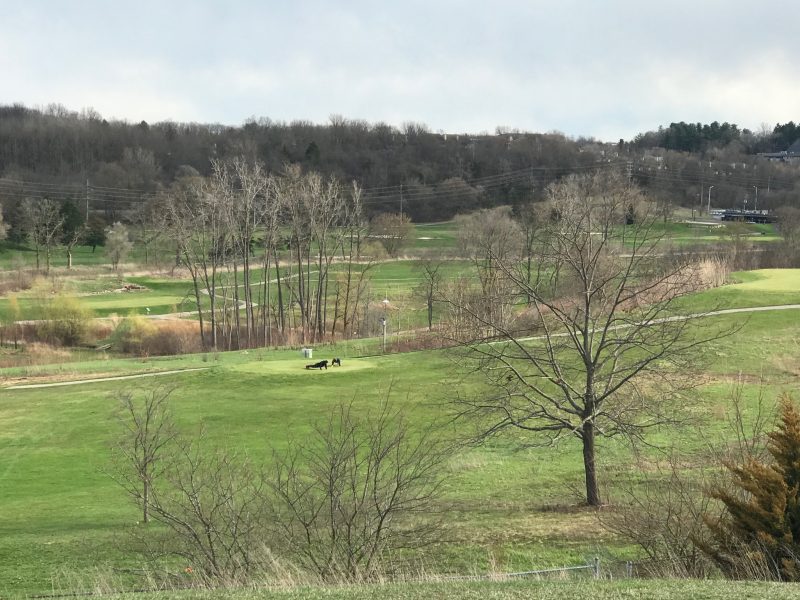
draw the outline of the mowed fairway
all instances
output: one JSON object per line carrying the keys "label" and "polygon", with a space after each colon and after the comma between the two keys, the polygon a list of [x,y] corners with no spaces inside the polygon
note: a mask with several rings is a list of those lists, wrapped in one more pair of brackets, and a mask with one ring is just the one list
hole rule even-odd
{"label": "mowed fairway", "polygon": [[[296,350],[234,352],[159,361],[121,360],[94,365],[97,373],[205,366],[207,370],[157,378],[24,390],[0,390],[0,592],[47,593],[65,569],[91,579],[95,564],[124,569],[141,565],[128,545],[126,529],[137,526],[138,512],[103,471],[108,466],[108,445],[115,435],[113,392],[123,389],[137,391],[157,384],[174,385],[173,410],[182,430],[191,434],[203,423],[213,444],[244,451],[253,459],[268,459],[273,449],[280,451],[290,438],[309,438],[317,422],[340,402],[352,402],[359,413],[381,403],[390,387],[392,401],[418,426],[446,416],[456,392],[476,393],[480,382],[466,378],[449,352],[438,351],[360,358],[350,356],[349,345],[315,348],[314,359],[303,359]],[[582,469],[579,445],[568,439],[555,448],[521,447],[529,438],[508,434],[477,448],[464,448],[448,462],[444,494],[439,505],[445,520],[445,543],[430,554],[428,571],[465,573],[485,570],[491,564],[500,571],[579,563],[599,554],[607,559],[635,557],[635,550],[602,529],[593,512],[579,507]],[[726,398],[734,381],[743,376],[746,402],[756,401],[759,375],[765,377],[766,393],[771,402],[781,390],[794,390],[800,370],[800,310],[709,318],[710,325],[741,324],[740,331],[705,348],[701,357],[708,382],[680,403],[679,411],[694,415],[704,435],[725,437]],[[637,480],[629,449],[621,443],[602,441],[597,452],[603,470],[602,493],[618,484]],[[784,295],[800,276],[796,271],[758,272],[762,278],[744,281],[746,297],[763,295],[765,285]],[[652,442],[678,441],[686,451],[699,451],[704,442],[697,428],[653,432]],[[305,364],[342,356],[343,367],[306,371]],[[443,436],[471,431],[466,425],[444,427]],[[75,369],[90,378],[92,362]],[[730,293],[724,287],[714,293]]]}

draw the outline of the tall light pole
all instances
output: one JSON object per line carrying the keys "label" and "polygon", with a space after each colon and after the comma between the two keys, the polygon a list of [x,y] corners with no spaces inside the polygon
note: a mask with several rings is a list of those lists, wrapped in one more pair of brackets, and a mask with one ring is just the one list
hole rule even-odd
{"label": "tall light pole", "polygon": [[384,310],[384,314],[380,320],[382,327],[382,353],[386,353],[387,319],[387,311],[389,303],[388,298],[385,298],[382,303]]}
{"label": "tall light pole", "polygon": [[708,195],[707,210],[707,214],[710,215],[710,208],[711,194],[711,190],[716,186],[712,185],[708,188]]}

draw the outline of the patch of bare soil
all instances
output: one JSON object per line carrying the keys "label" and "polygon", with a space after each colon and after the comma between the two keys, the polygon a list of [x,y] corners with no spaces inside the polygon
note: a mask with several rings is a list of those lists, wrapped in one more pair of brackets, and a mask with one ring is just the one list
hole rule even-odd
{"label": "patch of bare soil", "polygon": [[112,291],[115,293],[124,293],[131,292],[148,291],[147,287],[137,284],[132,283],[128,283],[119,288]]}

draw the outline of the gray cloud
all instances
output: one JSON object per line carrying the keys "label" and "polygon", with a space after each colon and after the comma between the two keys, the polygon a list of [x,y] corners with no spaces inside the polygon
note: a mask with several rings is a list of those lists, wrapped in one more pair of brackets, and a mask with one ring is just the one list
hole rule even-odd
{"label": "gray cloud", "polygon": [[77,3],[35,0],[7,7],[0,28],[0,68],[4,74],[0,102],[62,103],[72,108],[93,107],[105,115],[133,120],[199,120],[237,124],[249,116],[324,121],[331,113],[398,124],[412,119],[446,131],[489,131],[498,125],[615,139],[677,120],[697,121],[728,120],[745,127],[800,119],[800,67],[793,50],[800,3],[778,0],[768,3],[675,0],[658,3],[589,0],[465,2],[301,2],[139,2],[123,7],[96,0]]}

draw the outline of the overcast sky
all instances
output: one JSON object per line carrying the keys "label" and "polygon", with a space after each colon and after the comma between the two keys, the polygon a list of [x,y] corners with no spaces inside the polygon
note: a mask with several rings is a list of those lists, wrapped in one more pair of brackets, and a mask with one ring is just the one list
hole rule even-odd
{"label": "overcast sky", "polygon": [[657,2],[616,0],[440,1],[279,1],[137,0],[133,2],[5,0],[0,5],[0,103],[21,102],[28,105],[62,104],[73,110],[92,107],[108,118],[213,122],[238,125],[250,117],[326,122],[331,114],[401,125],[405,121],[425,122],[434,131],[459,132],[494,131],[497,126],[591,136],[612,141],[674,121],[730,121],[752,129],[800,118],[800,1],[664,0]]}

